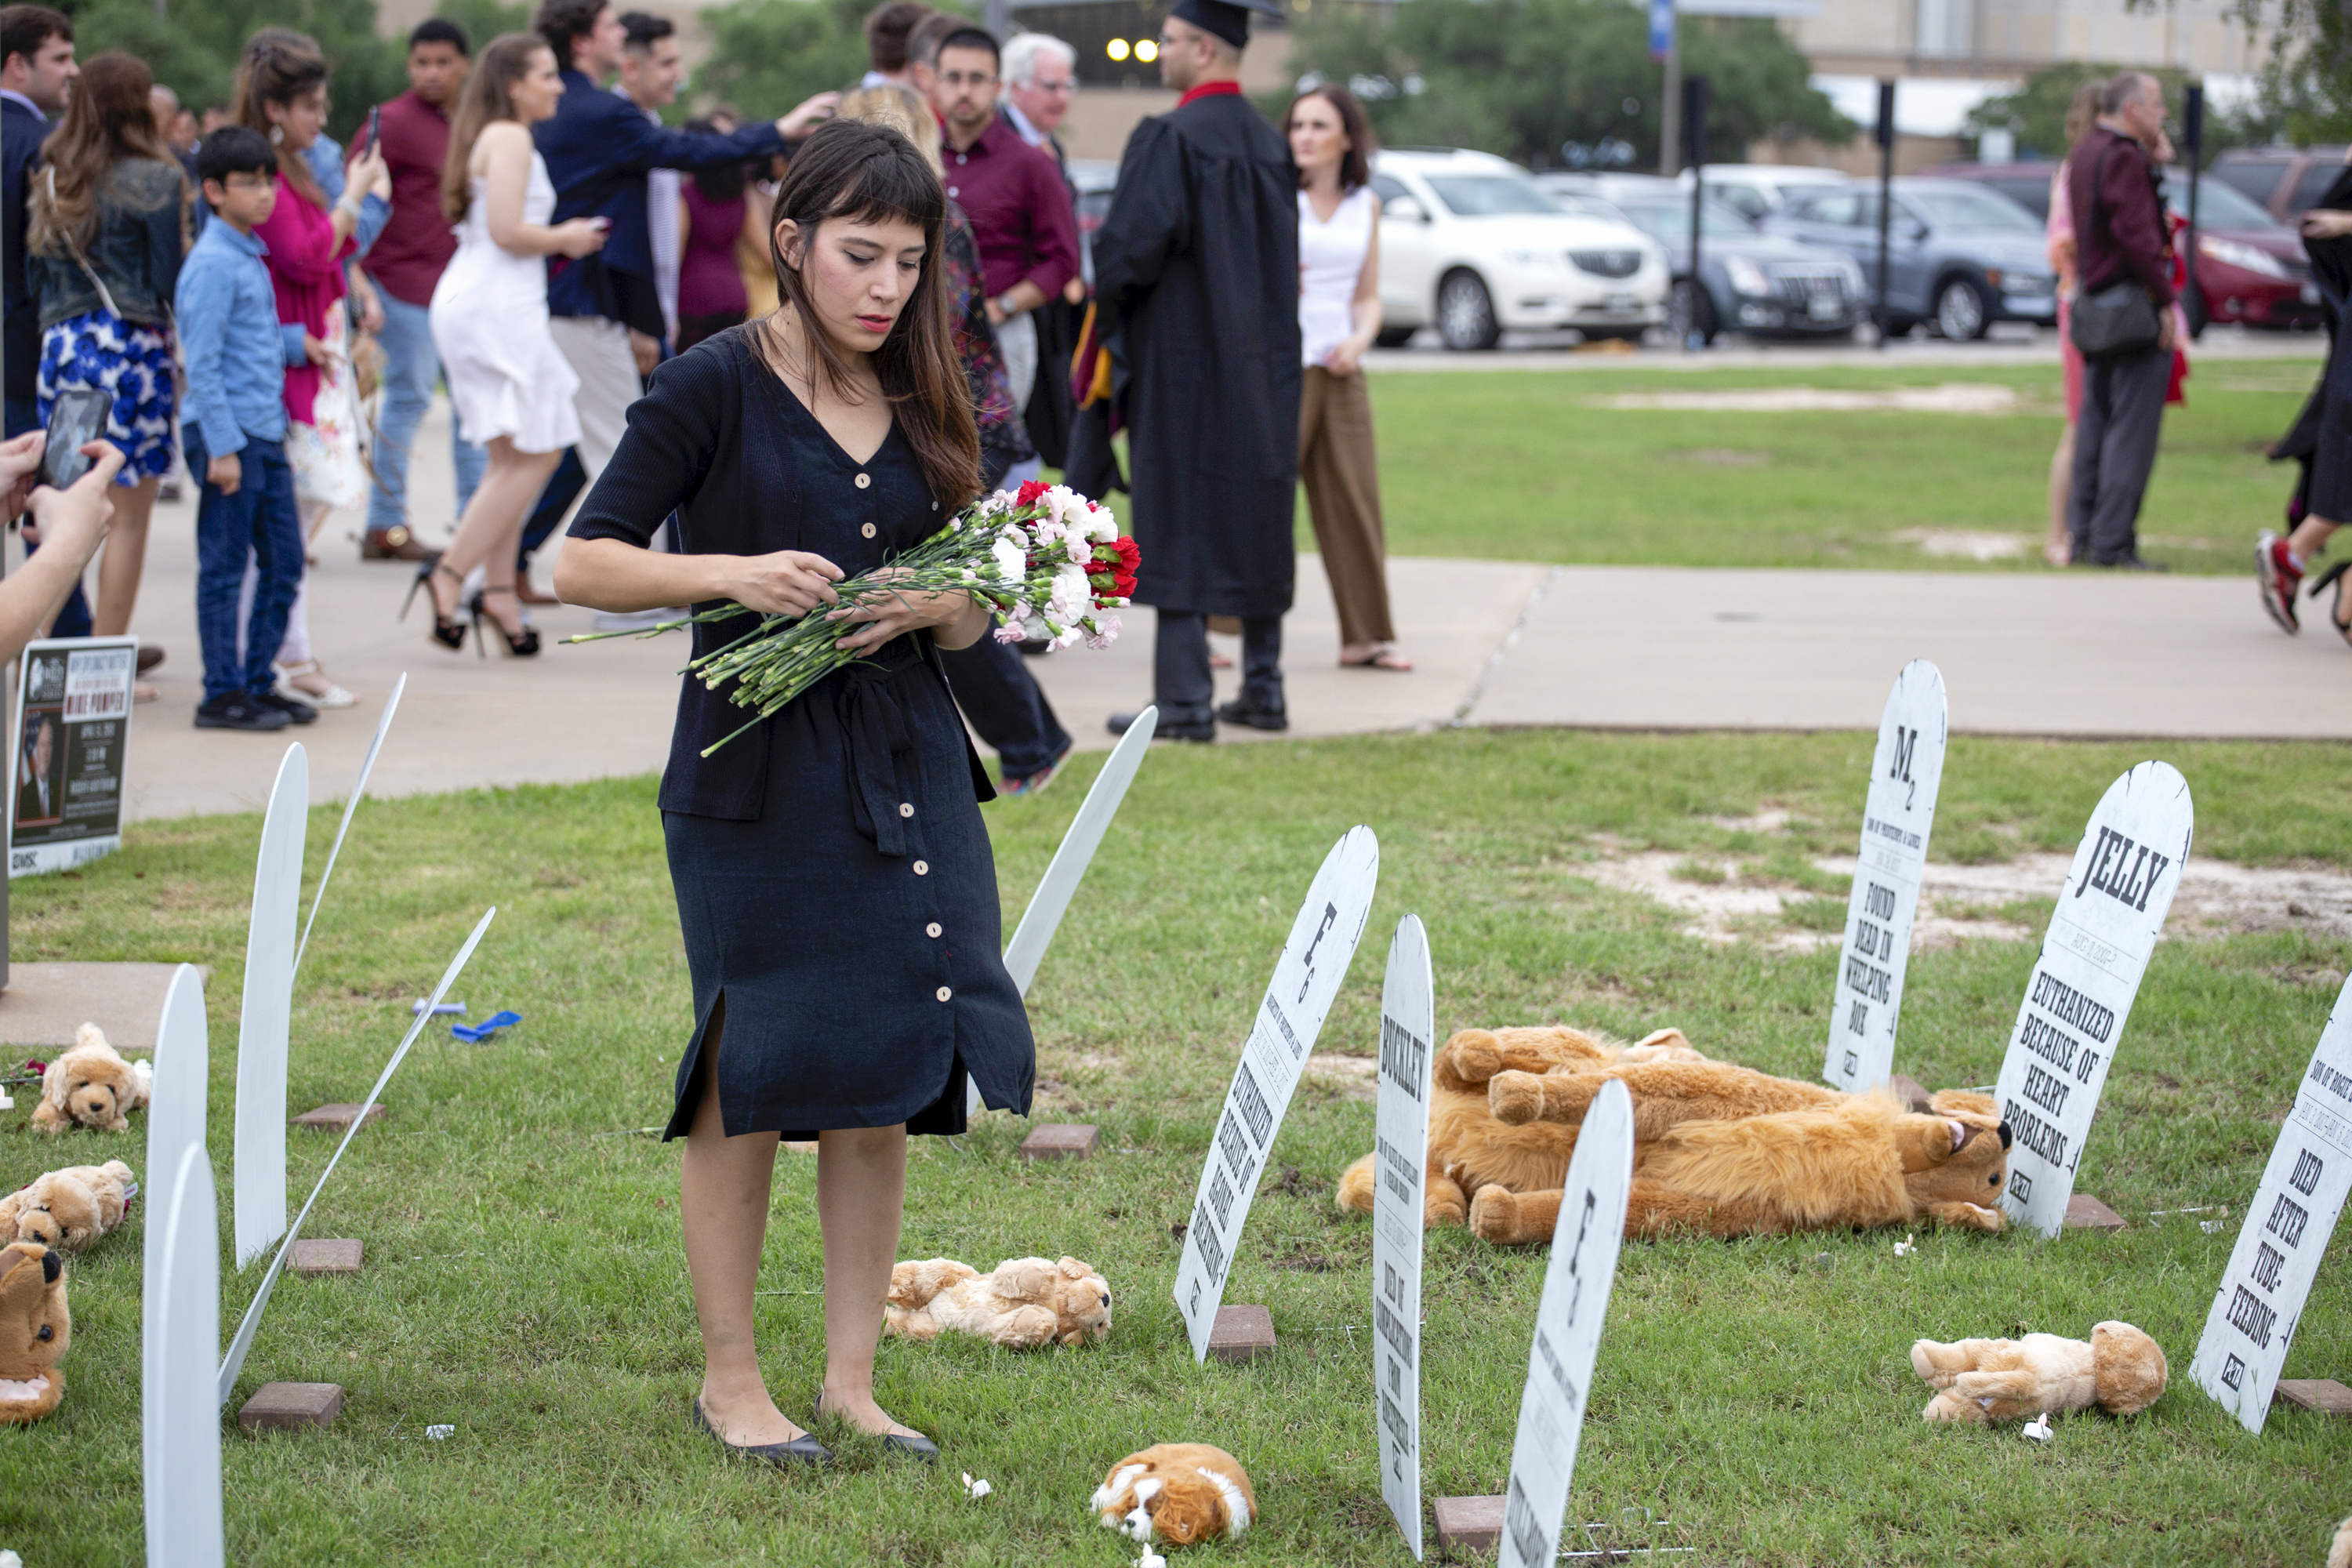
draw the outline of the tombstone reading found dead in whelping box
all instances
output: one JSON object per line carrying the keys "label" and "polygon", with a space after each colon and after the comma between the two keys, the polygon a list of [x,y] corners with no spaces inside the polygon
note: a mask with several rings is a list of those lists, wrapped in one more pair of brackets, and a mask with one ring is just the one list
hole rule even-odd
{"label": "tombstone reading found dead in whelping box", "polygon": [[1995,1089],[2000,1114],[2013,1132],[2002,1206],[2011,1219],[2053,1237],[2063,1228],[2083,1150],[2123,1030],[2189,853],[2195,819],[2189,786],[2178,771],[2161,761],[2136,765],[2110,786],[2094,812],[2076,852],[2023,996]]}
{"label": "tombstone reading found dead in whelping box", "polygon": [[289,745],[281,762],[264,821],[257,859],[240,1014],[232,1167],[235,1267],[243,1268],[285,1233],[286,1223],[287,1079],[293,973],[309,790],[307,755],[299,743]]}
{"label": "tombstone reading found dead in whelping box", "polygon": [[1377,885],[1379,850],[1373,831],[1361,826],[1350,829],[1326,856],[1297,915],[1238,1061],[1196,1191],[1173,1292],[1197,1362],[1206,1359],[1238,1241],[1266,1160],[1307,1060],[1360,942]]}
{"label": "tombstone reading found dead in whelping box", "polygon": [[1400,922],[1390,948],[1382,994],[1374,1162],[1372,1303],[1377,1450],[1382,1496],[1417,1561],[1423,1554],[1420,1464],[1421,1295],[1430,1064],[1433,1029],[1433,984],[1426,934],[1418,917],[1408,913]]}
{"label": "tombstone reading found dead in whelping box", "polygon": [[1860,847],[1839,960],[1823,1079],[1841,1090],[1862,1093],[1889,1080],[1909,950],[1947,744],[1947,700],[1940,671],[1927,659],[1915,659],[1898,674],[1885,705],[1866,793]]}
{"label": "tombstone reading found dead in whelping box", "polygon": [[2261,1433],[2299,1320],[2352,1185],[2352,979],[2348,979],[2303,1076],[2221,1281],[2191,1365],[2191,1377],[2253,1433]]}

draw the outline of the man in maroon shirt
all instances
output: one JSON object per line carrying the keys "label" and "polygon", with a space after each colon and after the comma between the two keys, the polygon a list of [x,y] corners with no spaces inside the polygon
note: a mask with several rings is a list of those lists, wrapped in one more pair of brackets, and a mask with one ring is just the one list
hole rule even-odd
{"label": "man in maroon shirt", "polygon": [[[989,317],[995,327],[1016,408],[1027,404],[1038,368],[1036,323],[1032,312],[1058,295],[1079,270],[1075,216],[1058,168],[1050,156],[1028,144],[997,110],[1001,58],[995,38],[978,27],[963,27],[947,36],[939,47],[932,95],[946,134],[942,155],[948,194],[969,216],[978,246]],[[1036,476],[1017,467],[1005,477],[1008,484]]]}
{"label": "man in maroon shirt", "polygon": [[2154,348],[2087,360],[2081,415],[2076,436],[2069,519],[2075,562],[2135,570],[2162,570],[2137,554],[2136,522],[2156,453],[2174,344],[2175,321],[2164,208],[2146,147],[2156,145],[2167,116],[2162,86],[2146,73],[2126,70],[2106,84],[2099,121],[2069,154],[2069,194],[2078,246],[2079,297],[2085,299],[2121,282],[2143,289],[2158,309],[2161,336]]}
{"label": "man in maroon shirt", "polygon": [[[428,321],[431,297],[457,244],[441,205],[441,184],[449,135],[449,114],[469,66],[467,35],[453,22],[436,17],[419,24],[410,36],[407,66],[411,89],[381,107],[381,136],[393,185],[391,218],[361,263],[381,295],[385,321],[378,336],[385,353],[383,406],[373,460],[373,482],[362,555],[369,559],[422,560],[429,552],[408,525],[407,474],[413,441],[441,374]],[[457,487],[455,517],[461,512],[484,471],[485,451],[458,437],[453,416],[451,439]]]}

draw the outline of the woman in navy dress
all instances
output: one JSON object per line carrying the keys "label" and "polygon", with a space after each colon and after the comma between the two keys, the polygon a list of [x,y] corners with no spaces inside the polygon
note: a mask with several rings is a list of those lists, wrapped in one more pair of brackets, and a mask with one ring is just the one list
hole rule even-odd
{"label": "woman in navy dress", "polygon": [[[686,1139],[680,1206],[707,1364],[692,1421],[727,1445],[780,1462],[830,1457],[776,1407],[752,1345],[753,1299],[779,1137],[818,1140],[827,1361],[819,1409],[924,1458],[937,1450],[876,1404],[872,1366],[900,1228],[908,1134],[962,1131],[968,1077],[989,1106],[1027,1111],[1034,1051],[1020,994],[1005,971],[992,852],[977,803],[992,795],[941,674],[938,649],[970,646],[991,627],[987,611],[966,595],[909,595],[881,608],[840,608],[832,584],[927,538],[978,491],[978,436],[940,296],[944,191],[912,145],[887,127],[835,121],[803,145],[776,199],[772,248],[783,303],[773,316],[716,335],[661,366],[571,531],[555,582],[565,601],[621,613],[688,602],[839,617],[843,644],[865,656],[707,758],[699,753],[742,723],[745,710],[687,678],[659,801],[694,991],[696,1027],[680,1066],[668,1135]],[[698,653],[741,634],[744,621],[696,626]],[[682,552],[646,548],[675,510]]]}

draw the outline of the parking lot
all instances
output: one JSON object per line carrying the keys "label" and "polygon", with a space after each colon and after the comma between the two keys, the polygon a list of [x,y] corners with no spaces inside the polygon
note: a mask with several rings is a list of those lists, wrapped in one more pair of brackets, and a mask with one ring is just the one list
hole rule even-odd
{"label": "parking lot", "polygon": [[[1706,349],[1688,351],[1662,329],[1649,331],[1638,343],[1618,341],[1586,343],[1573,331],[1506,331],[1491,353],[1448,352],[1434,329],[1419,331],[1404,346],[1372,351],[1365,359],[1372,368],[1467,370],[1549,368],[1580,369],[1637,364],[1644,368],[1729,368],[1743,363],[1768,363],[1783,369],[1795,364],[1921,364],[1984,365],[2058,363],[2060,341],[2054,329],[2003,322],[1975,342],[1952,342],[1922,328],[1881,348],[1867,325],[1845,338],[1794,340],[1726,331]],[[2325,356],[2327,339],[2319,331],[2263,330],[2216,324],[2190,345],[2191,362],[2308,357],[2315,363]]]}

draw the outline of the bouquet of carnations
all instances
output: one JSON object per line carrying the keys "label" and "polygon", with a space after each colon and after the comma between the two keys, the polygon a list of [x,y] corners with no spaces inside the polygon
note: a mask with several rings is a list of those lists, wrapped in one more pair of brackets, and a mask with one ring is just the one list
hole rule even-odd
{"label": "bouquet of carnations", "polygon": [[[1060,649],[1083,640],[1093,649],[1110,646],[1121,626],[1113,610],[1129,603],[1139,556],[1135,541],[1119,533],[1112,512],[1066,487],[1034,481],[980,500],[929,538],[875,570],[834,584],[841,605],[797,617],[766,613],[743,635],[691,660],[687,668],[713,690],[732,680],[730,700],[756,713],[752,721],[704,751],[706,757],[860,655],[834,646],[857,624],[828,618],[833,611],[908,593],[965,592],[984,603],[1000,624],[993,634],[1000,642],[1048,641]],[[740,605],[729,604],[634,634],[648,637],[701,622],[730,620],[753,614]],[[565,640],[581,643],[629,633],[580,635]]]}

